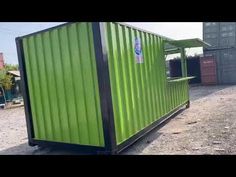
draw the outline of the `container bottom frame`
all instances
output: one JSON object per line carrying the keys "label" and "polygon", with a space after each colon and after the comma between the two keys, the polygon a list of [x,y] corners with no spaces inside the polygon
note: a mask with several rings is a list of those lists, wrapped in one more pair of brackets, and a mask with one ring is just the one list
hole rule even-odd
{"label": "container bottom frame", "polygon": [[176,116],[185,109],[180,109],[185,106],[186,109],[189,108],[190,104],[190,102],[189,100],[177,107],[172,111],[166,115],[157,120],[142,130],[119,145],[117,147],[116,153],[119,153],[123,151],[145,136],[147,135],[158,128],[159,128],[167,123],[170,119],[175,117]]}
{"label": "container bottom frame", "polygon": [[126,149],[145,136],[149,133],[151,132],[165,123],[172,118],[173,118],[183,110],[184,109],[180,109],[185,106],[186,109],[190,107],[190,102],[189,100],[179,106],[168,114],[162,117],[151,124],[128,139],[126,140],[122,143],[116,146],[116,148],[112,150],[107,150],[106,147],[99,147],[97,146],[83,145],[66,143],[56,142],[41,140],[36,140],[31,138],[30,137],[28,142],[29,146],[34,146],[38,145],[40,147],[45,147],[56,148],[62,150],[72,150],[79,154],[83,154],[90,155],[95,154],[112,155],[119,154]]}

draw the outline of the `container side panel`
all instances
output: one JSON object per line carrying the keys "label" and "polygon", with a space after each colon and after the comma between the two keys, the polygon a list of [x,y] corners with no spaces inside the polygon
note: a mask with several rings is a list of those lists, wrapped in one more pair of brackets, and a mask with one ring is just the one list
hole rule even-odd
{"label": "container side panel", "polygon": [[[105,34],[108,53],[108,60],[113,106],[116,137],[118,145],[134,135],[149,125],[172,111],[178,106],[183,104],[188,98],[187,86],[189,82],[185,81],[167,83],[164,54],[164,43],[162,38],[153,34],[151,34],[116,23],[106,23]],[[143,60],[137,60],[135,52],[135,48],[138,40],[140,43],[142,50],[141,56]]]}
{"label": "container side panel", "polygon": [[[33,126],[35,135],[37,137],[45,136],[43,135],[42,134],[42,129],[41,132],[38,128],[40,123],[39,122],[37,119],[36,110],[35,112],[36,107],[39,108],[36,102],[35,102],[31,104],[31,108],[32,112],[33,120],[35,122]],[[35,86],[36,85],[32,83],[33,78],[34,80],[34,75],[35,73],[30,69],[28,69],[26,74],[28,75],[28,79],[29,95],[30,97],[35,99],[36,98],[36,94],[33,91]],[[28,50],[28,45],[29,41],[25,41],[27,42],[23,43],[23,48],[25,48],[25,57],[27,58],[31,57],[31,58],[33,57]],[[32,63],[30,61],[26,60],[25,63],[26,67],[31,68]]]}
{"label": "container side panel", "polygon": [[47,31],[23,38],[23,44],[28,82],[30,101],[32,112],[33,125],[35,133],[34,139],[75,144],[98,146],[104,146],[101,110],[100,105],[100,100],[97,77],[96,63],[94,49],[92,27],[92,23],[73,23]]}

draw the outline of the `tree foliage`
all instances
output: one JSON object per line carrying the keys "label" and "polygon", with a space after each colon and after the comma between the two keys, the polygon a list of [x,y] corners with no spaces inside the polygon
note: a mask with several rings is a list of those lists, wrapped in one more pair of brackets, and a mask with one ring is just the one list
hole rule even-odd
{"label": "tree foliage", "polygon": [[4,67],[6,71],[9,71],[18,70],[19,67],[18,64],[13,65],[15,64],[5,64],[5,66]]}
{"label": "tree foliage", "polygon": [[5,65],[3,69],[0,69],[0,85],[3,86],[4,89],[6,90],[10,90],[14,84],[13,84],[12,80],[13,76],[9,74],[6,73],[9,71],[18,70],[18,65],[6,64]]}

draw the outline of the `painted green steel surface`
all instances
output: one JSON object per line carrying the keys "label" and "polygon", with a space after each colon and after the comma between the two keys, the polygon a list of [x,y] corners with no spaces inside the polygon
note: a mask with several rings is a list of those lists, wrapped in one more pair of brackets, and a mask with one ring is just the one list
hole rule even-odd
{"label": "painted green steel surface", "polygon": [[181,48],[181,63],[182,77],[187,77],[187,59],[185,53],[185,49],[183,48]]}
{"label": "painted green steel surface", "polygon": [[92,29],[92,23],[74,23],[71,24],[23,38],[23,44],[26,68],[32,113],[34,133],[35,133],[35,139],[76,144],[98,146],[104,146],[104,142],[98,84]]}
{"label": "painted green steel surface", "polygon": [[196,39],[191,39],[175,40],[169,40],[168,43],[177,47],[187,48],[200,47],[207,47],[211,46],[210,44],[206,43],[207,42],[200,40],[202,39],[194,38]]}
{"label": "painted green steel surface", "polygon": [[[174,82],[168,83],[165,68],[164,43],[162,38],[153,34],[146,33],[136,29],[115,23],[105,23],[106,31],[105,35],[108,48],[108,58],[113,106],[116,137],[117,139],[117,145],[123,142],[158,119],[172,111],[178,106],[188,101],[188,80],[182,80],[178,82]],[[142,63],[137,63],[135,57],[135,39],[140,37],[144,62]]]}

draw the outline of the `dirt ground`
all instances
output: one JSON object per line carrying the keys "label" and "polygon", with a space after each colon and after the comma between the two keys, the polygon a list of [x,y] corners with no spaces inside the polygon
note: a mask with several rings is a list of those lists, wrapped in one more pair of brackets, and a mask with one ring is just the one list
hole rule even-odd
{"label": "dirt ground", "polygon": [[[195,86],[190,88],[190,96],[191,104],[189,109],[185,109],[175,117],[168,121],[160,127],[156,129],[130,147],[121,154],[140,155],[169,154],[189,154],[193,155],[204,154],[236,154],[236,86]],[[27,145],[27,136],[24,113],[23,107],[5,110],[0,110],[0,155],[11,154],[33,154],[37,155],[42,154],[75,154],[74,152],[55,150],[55,149],[31,147]]]}

